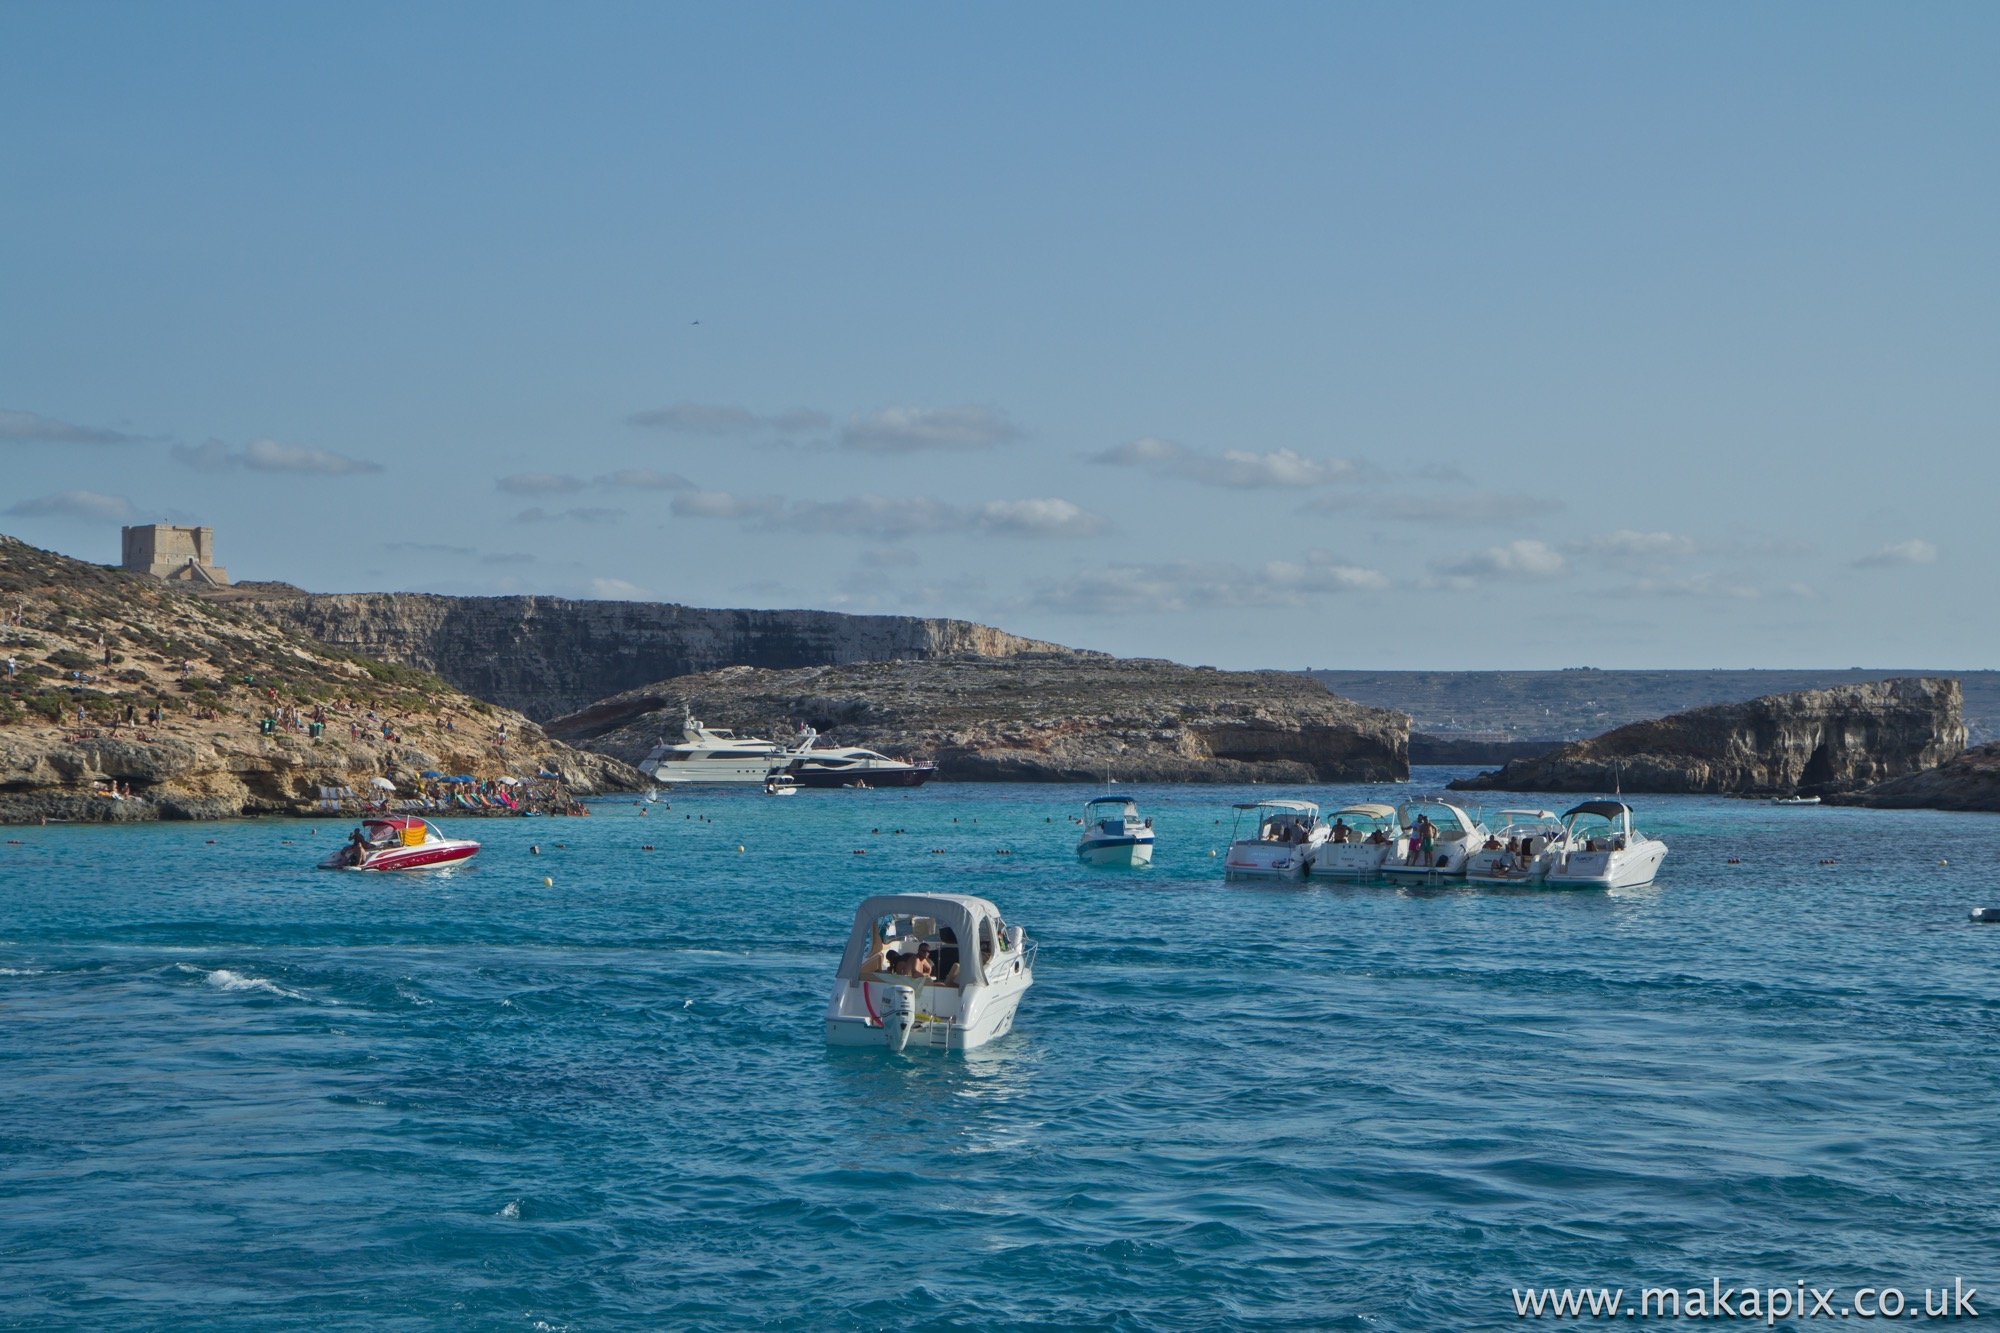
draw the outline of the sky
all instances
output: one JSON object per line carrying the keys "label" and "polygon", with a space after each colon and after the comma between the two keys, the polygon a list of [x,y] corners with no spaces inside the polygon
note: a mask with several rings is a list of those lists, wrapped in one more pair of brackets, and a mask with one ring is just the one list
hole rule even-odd
{"label": "sky", "polygon": [[868,5],[11,3],[0,29],[0,531],[85,559],[116,562],[121,523],[208,523],[231,576],[334,590],[518,593],[963,617],[1078,646],[1229,667],[1408,668],[1994,666],[2000,639],[1986,583],[2000,555],[2000,379],[2000,7],[1975,4]]}

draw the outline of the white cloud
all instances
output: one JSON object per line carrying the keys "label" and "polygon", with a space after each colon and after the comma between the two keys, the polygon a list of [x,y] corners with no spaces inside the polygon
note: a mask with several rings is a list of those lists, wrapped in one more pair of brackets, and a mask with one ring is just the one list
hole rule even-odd
{"label": "white cloud", "polygon": [[691,490],[696,489],[691,481],[677,473],[663,473],[650,469],[641,468],[620,470],[597,478],[596,484],[606,487],[639,490]]}
{"label": "white cloud", "polygon": [[676,496],[671,509],[680,516],[754,520],[762,530],[835,534],[893,540],[926,535],[961,533],[1024,538],[1089,538],[1112,531],[1111,520],[1062,499],[1051,497],[990,501],[962,507],[928,496],[896,497],[866,494],[825,501],[794,501],[788,505],[779,495],[745,496],[719,491],[692,491]]}
{"label": "white cloud", "polygon": [[566,475],[535,473],[516,473],[496,479],[496,488],[509,494],[528,495],[569,493],[582,490],[585,484],[579,477]]}
{"label": "white cloud", "polygon": [[1060,498],[1037,498],[1020,500],[993,500],[974,507],[971,512],[974,526],[993,534],[1031,537],[1092,537],[1108,532],[1112,526],[1108,519]]}
{"label": "white cloud", "polygon": [[1564,548],[1574,554],[1609,560],[1653,560],[1690,556],[1698,550],[1697,544],[1692,538],[1663,531],[1649,532],[1619,530],[1567,542]]}
{"label": "white cloud", "polygon": [[1069,614],[1096,615],[1170,613],[1224,606],[1298,606],[1315,596],[1386,588],[1390,581],[1378,571],[1341,563],[1326,553],[1314,551],[1302,562],[1270,561],[1255,572],[1230,563],[1180,562],[1108,565],[1083,571],[1062,580],[1042,583],[1033,590],[1029,601],[1038,609]]}
{"label": "white cloud", "polygon": [[760,415],[740,406],[683,401],[661,408],[637,413],[627,418],[628,424],[683,434],[717,437],[744,436],[767,433],[796,434],[825,429],[831,425],[831,418],[823,412],[806,408],[796,408],[768,416]]}
{"label": "white cloud", "polygon": [[134,516],[134,507],[128,499],[84,490],[66,490],[48,495],[18,502],[5,511],[9,515],[66,517],[93,521],[126,521]]}
{"label": "white cloud", "polygon": [[200,471],[212,472],[237,467],[259,471],[326,475],[330,476],[382,472],[382,465],[310,446],[290,445],[269,439],[255,440],[240,450],[233,450],[222,441],[211,439],[198,446],[174,445],[170,451],[175,460]]}
{"label": "white cloud", "polygon": [[550,511],[537,506],[521,511],[514,516],[514,522],[526,524],[563,521],[571,521],[589,524],[611,523],[623,515],[625,511],[616,508],[598,507],[576,507],[561,511]]}
{"label": "white cloud", "polygon": [[113,444],[133,442],[137,437],[106,429],[83,426],[25,411],[0,409],[0,441],[72,444]]}
{"label": "white cloud", "polygon": [[1532,539],[1521,539],[1475,553],[1444,567],[1441,572],[1466,579],[1497,579],[1536,580],[1556,577],[1566,570],[1566,562],[1562,554],[1546,543]]}
{"label": "white cloud", "polygon": [[1852,562],[1854,568],[1893,568],[1936,563],[1939,549],[1932,543],[1918,538],[1887,545]]}
{"label": "white cloud", "polygon": [[653,591],[619,578],[598,577],[588,580],[588,597],[595,599],[614,600],[654,600]]}
{"label": "white cloud", "polygon": [[682,517],[742,518],[772,515],[783,508],[783,497],[773,495],[741,496],[721,491],[691,490],[676,495],[671,505],[671,512]]}
{"label": "white cloud", "polygon": [[896,454],[928,450],[957,451],[984,449],[1019,438],[1021,433],[1004,412],[991,407],[970,405],[953,408],[934,409],[894,406],[869,414],[854,413],[842,430],[840,441],[845,448],[867,452]]}
{"label": "white cloud", "polygon": [[1145,467],[1156,472],[1212,486],[1237,489],[1291,488],[1308,489],[1323,487],[1354,476],[1358,468],[1351,461],[1313,459],[1285,447],[1262,453],[1230,449],[1217,454],[1197,451],[1164,439],[1144,437],[1093,455],[1088,461],[1105,465]]}

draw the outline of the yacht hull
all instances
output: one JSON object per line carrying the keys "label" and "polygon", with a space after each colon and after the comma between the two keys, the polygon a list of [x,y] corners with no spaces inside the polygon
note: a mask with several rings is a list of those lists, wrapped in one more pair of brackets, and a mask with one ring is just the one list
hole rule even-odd
{"label": "yacht hull", "polygon": [[1390,851],[1390,844],[1347,843],[1343,844],[1328,843],[1320,846],[1312,861],[1309,871],[1314,878],[1355,879],[1371,878],[1378,875]]}
{"label": "yacht hull", "polygon": [[920,786],[936,774],[935,765],[924,764],[878,769],[849,768],[837,771],[817,770],[808,765],[794,767],[789,770],[797,786],[824,789],[851,787],[863,782],[870,788],[912,788]]}
{"label": "yacht hull", "polygon": [[[957,1011],[961,996],[955,987],[915,986],[918,1017],[903,1050],[970,1051],[985,1045],[1010,1032],[1022,996],[1032,981],[1031,973],[1024,972],[1001,983],[981,988],[972,1005],[972,1013],[962,1021]],[[881,1016],[889,1011],[885,992],[890,988],[881,982],[863,981],[847,988],[847,1000],[837,994],[835,1006],[840,1012],[830,1012],[825,1019],[826,1041],[832,1046],[888,1049],[892,1043]]]}
{"label": "yacht hull", "polygon": [[1141,866],[1151,864],[1155,840],[1149,835],[1143,838],[1134,836],[1112,836],[1088,839],[1079,843],[1077,850],[1078,859],[1084,864],[1096,866]]}
{"label": "yacht hull", "polygon": [[1541,882],[1549,887],[1580,888],[1625,888],[1642,886],[1653,882],[1667,852],[1664,843],[1650,842],[1641,846],[1619,851],[1569,853],[1551,867]]}

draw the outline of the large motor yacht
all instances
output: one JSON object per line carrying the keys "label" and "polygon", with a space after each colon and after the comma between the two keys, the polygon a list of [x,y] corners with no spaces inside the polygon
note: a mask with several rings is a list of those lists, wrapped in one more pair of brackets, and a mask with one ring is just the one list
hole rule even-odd
{"label": "large motor yacht", "polygon": [[1008,926],[990,900],[966,895],[907,894],[869,897],[857,910],[825,1015],[826,1041],[836,1046],[885,1046],[894,1052],[909,1049],[972,1050],[1009,1032],[1022,996],[1032,984],[1036,947],[1018,926]]}
{"label": "large motor yacht", "polygon": [[1362,803],[1343,807],[1335,812],[1328,826],[1328,839],[1315,850],[1310,873],[1315,877],[1358,879],[1375,877],[1403,834],[1396,807],[1379,803]]}
{"label": "large motor yacht", "polygon": [[936,764],[927,761],[915,762],[895,759],[861,747],[814,748],[817,732],[805,727],[793,750],[788,771],[799,786],[821,788],[854,787],[917,787],[936,774]]}
{"label": "large motor yacht", "polygon": [[[1468,859],[1483,847],[1489,836],[1487,829],[1461,807],[1438,796],[1406,802],[1397,811],[1406,835],[1401,845],[1386,858],[1381,872],[1394,880],[1424,880],[1465,875]],[[1427,833],[1429,849],[1424,848]]]}
{"label": "large motor yacht", "polygon": [[710,728],[689,713],[684,718],[683,742],[675,744],[662,740],[637,767],[650,778],[662,784],[716,783],[743,783],[764,784],[769,776],[791,764],[796,751],[768,740],[737,736],[728,728]]}
{"label": "large motor yacht", "polygon": [[1666,844],[1633,828],[1631,807],[1617,800],[1596,800],[1582,803],[1563,814],[1568,843],[1550,866],[1544,878],[1551,887],[1627,888],[1652,883],[1667,852]]}

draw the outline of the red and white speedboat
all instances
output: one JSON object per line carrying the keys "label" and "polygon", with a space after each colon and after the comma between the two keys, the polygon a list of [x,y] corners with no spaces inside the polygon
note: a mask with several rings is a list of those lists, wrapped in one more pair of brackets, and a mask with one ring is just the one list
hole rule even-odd
{"label": "red and white speedboat", "polygon": [[349,841],[320,863],[320,868],[336,869],[403,870],[435,867],[465,860],[480,850],[478,841],[447,838],[424,819],[413,817],[385,817],[366,820],[361,827],[362,842]]}

